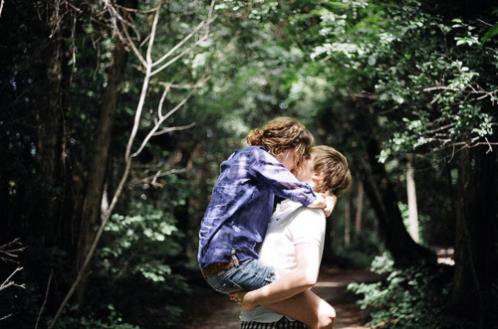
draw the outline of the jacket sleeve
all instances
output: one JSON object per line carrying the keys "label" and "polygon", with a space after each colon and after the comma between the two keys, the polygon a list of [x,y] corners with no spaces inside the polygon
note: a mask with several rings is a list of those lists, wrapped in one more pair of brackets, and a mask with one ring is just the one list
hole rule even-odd
{"label": "jacket sleeve", "polygon": [[269,187],[277,196],[297,202],[307,206],[314,201],[316,197],[310,185],[300,181],[281,163],[274,157],[265,151],[264,150],[255,148],[255,152],[252,165],[250,167],[250,171],[257,181]]}

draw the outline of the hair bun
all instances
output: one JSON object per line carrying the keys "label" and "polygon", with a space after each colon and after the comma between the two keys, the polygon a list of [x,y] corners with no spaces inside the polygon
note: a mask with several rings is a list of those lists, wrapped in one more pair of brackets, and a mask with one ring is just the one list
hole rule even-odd
{"label": "hair bun", "polygon": [[261,145],[263,144],[262,141],[264,133],[263,129],[257,128],[250,131],[246,139],[247,143],[250,145]]}

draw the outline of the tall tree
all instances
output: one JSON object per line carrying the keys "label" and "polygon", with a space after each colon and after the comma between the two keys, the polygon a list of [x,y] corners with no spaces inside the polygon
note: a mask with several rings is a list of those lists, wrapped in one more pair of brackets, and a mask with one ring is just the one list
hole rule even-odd
{"label": "tall tree", "polygon": [[487,153],[487,147],[479,147],[472,149],[464,149],[459,158],[457,210],[456,214],[455,263],[455,270],[453,282],[453,288],[449,305],[454,314],[480,320],[482,327],[485,314],[490,312],[491,283],[496,278],[497,258],[496,252],[497,218],[496,187],[498,166],[497,165],[497,149]]}
{"label": "tall tree", "polygon": [[406,182],[408,206],[408,225],[410,234],[416,243],[420,243],[419,230],[417,200],[416,189],[413,164],[412,156],[410,154],[408,157],[406,169]]}
{"label": "tall tree", "polygon": [[365,155],[357,157],[357,164],[365,192],[376,215],[380,230],[384,239],[387,248],[391,253],[396,264],[400,266],[409,265],[421,261],[435,262],[436,258],[435,253],[423,246],[416,243],[408,232],[404,224],[401,212],[398,205],[399,201],[394,186],[383,164],[379,162],[379,155],[381,151],[379,143],[376,139],[371,124],[373,121],[368,109],[359,109],[356,119],[357,126],[362,132],[361,139],[364,143],[365,151]]}
{"label": "tall tree", "polygon": [[357,185],[357,191],[355,207],[355,229],[356,233],[360,233],[362,230],[362,219],[363,205],[364,191],[363,186],[360,181],[359,183],[355,184]]}
{"label": "tall tree", "polygon": [[[125,67],[128,51],[124,43],[117,38],[111,57],[112,62],[107,71],[106,86],[101,97],[100,106],[100,114],[95,134],[95,140],[93,144],[91,163],[88,171],[87,184],[82,204],[81,213],[81,222],[77,252],[77,264],[78,268],[82,265],[88,252],[98,227],[101,210],[102,199],[107,170],[107,165],[111,153],[110,148],[112,135],[112,131],[119,93],[119,86],[122,80],[122,75]],[[124,19],[132,24],[132,17],[131,13],[136,9],[138,4],[137,0],[122,0],[117,2],[122,9],[120,13]],[[78,300],[80,304],[84,302],[85,279],[80,284],[77,292]]]}

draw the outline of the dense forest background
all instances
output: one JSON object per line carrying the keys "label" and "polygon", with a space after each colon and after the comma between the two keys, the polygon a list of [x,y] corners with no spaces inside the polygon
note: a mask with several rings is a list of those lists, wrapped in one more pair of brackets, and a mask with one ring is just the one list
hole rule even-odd
{"label": "dense forest background", "polygon": [[[492,0],[459,1],[271,0],[164,1],[144,0],[46,0],[20,1],[5,0],[0,3],[0,328],[178,328],[203,316],[204,285],[196,264],[197,232],[221,161],[242,145],[247,132],[279,114],[298,118],[313,132],[318,142],[334,146],[349,157],[355,184],[341,199],[328,225],[324,265],[351,268],[372,268],[390,273],[383,282],[351,287],[363,297],[361,303],[372,310],[371,323],[378,328],[496,328],[498,303],[497,161],[498,133],[498,7]],[[455,250],[449,265],[436,263],[436,250]]]}

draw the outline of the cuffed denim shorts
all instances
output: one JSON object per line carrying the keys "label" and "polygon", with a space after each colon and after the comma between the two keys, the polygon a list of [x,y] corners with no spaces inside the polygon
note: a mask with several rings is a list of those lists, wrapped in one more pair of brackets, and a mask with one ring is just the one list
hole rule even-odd
{"label": "cuffed denim shorts", "polygon": [[251,291],[262,287],[270,283],[275,280],[275,274],[274,269],[270,266],[265,265],[257,259],[252,259],[240,263],[228,270],[212,275],[206,276],[206,280],[211,287],[217,291],[224,294],[228,294],[239,291]]}

